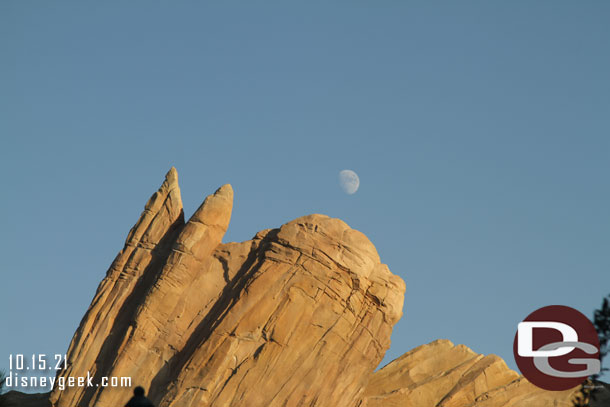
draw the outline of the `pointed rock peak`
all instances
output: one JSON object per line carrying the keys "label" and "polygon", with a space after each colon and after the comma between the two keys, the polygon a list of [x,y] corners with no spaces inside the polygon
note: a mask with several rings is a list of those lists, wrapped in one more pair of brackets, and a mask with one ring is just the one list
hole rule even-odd
{"label": "pointed rock peak", "polygon": [[167,173],[164,181],[157,191],[151,197],[145,206],[145,210],[157,212],[161,206],[165,205],[172,208],[171,212],[173,213],[175,208],[178,212],[182,212],[182,203],[180,189],[178,183],[178,175],[176,170],[173,166]]}
{"label": "pointed rock peak", "polygon": [[162,206],[166,206],[168,208],[168,212],[173,219],[176,214],[183,219],[183,215],[182,213],[183,207],[180,190],[178,182],[178,174],[175,168],[171,166],[171,169],[166,173],[164,181],[156,193],[153,194],[145,206],[145,210],[155,212],[159,211]]}
{"label": "pointed rock peak", "polygon": [[[165,224],[173,224],[178,218],[183,225],[183,208],[180,191],[178,183],[177,171],[172,167],[166,175],[164,181],[157,191],[149,198],[140,217],[128,235],[126,244],[130,242],[134,244],[138,241],[147,230],[155,218],[159,216],[157,220],[157,225],[162,225],[159,230],[155,229],[150,231],[150,233],[166,233]],[[166,217],[166,221],[162,220]]]}
{"label": "pointed rock peak", "polygon": [[220,244],[229,224],[232,212],[233,196],[233,192],[231,186],[227,184],[220,188],[213,194],[208,196],[191,217],[177,239],[175,247],[178,252],[184,253],[200,261],[203,261]]}
{"label": "pointed rock peak", "polygon": [[178,185],[178,173],[175,167],[172,166],[168,172],[167,173],[165,177],[166,182],[170,185]]}
{"label": "pointed rock peak", "polygon": [[223,197],[228,200],[233,201],[233,194],[234,194],[232,186],[230,184],[226,184],[217,189],[213,195],[215,197]]}
{"label": "pointed rock peak", "polygon": [[164,181],[158,192],[164,193],[168,193],[175,190],[179,193],[180,192],[178,180],[178,173],[175,167],[171,167],[169,171],[166,173]]}
{"label": "pointed rock peak", "polygon": [[230,184],[226,184],[221,187],[213,194],[208,196],[197,210],[192,216],[189,222],[201,223],[208,226],[216,226],[226,231],[230,220],[233,203],[233,190]]}

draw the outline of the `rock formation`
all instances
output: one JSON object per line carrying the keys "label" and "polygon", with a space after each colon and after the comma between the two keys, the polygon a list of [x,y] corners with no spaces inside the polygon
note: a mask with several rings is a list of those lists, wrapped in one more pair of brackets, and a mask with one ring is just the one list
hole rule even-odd
{"label": "rock formation", "polygon": [[374,373],[365,391],[359,407],[544,407],[573,406],[572,400],[576,394],[575,389],[559,392],[545,391],[531,384],[524,378],[508,368],[502,359],[494,355],[483,356],[462,345],[454,346],[449,340],[438,340],[429,344],[413,349]]}
{"label": "rock formation", "polygon": [[[68,368],[60,372],[59,377],[86,376],[88,371],[99,382],[101,376],[106,376],[116,359],[125,339],[130,336],[134,317],[142,298],[151,289],[177,235],[184,225],[182,205],[176,170],[172,168],[168,173],[164,182],[160,188],[149,200],[141,216],[128,235],[123,250],[118,254],[100,285],[72,340],[67,352],[69,363]],[[51,394],[50,400],[54,405],[61,406],[87,405],[95,388],[67,387],[63,392],[56,388]]]}
{"label": "rock formation", "polygon": [[[131,377],[134,383],[151,389],[150,396],[158,406],[351,406],[357,403],[369,377],[389,347],[391,330],[402,314],[404,282],[381,263],[375,248],[363,234],[348,227],[344,222],[321,215],[304,216],[275,229],[260,232],[249,242],[221,244],[221,240],[229,224],[233,198],[232,188],[227,184],[207,198],[188,222],[184,224],[176,171],[171,169],[160,189],[151,198],[100,286],[69,347],[67,369],[59,373],[60,377],[93,375],[95,384],[103,377]],[[93,387],[54,389],[49,398],[54,407],[92,406],[115,407],[130,398],[131,388]]]}
{"label": "rock formation", "polygon": [[[479,355],[466,347],[442,339],[414,349],[374,373],[390,344],[391,330],[402,314],[405,283],[381,263],[375,248],[365,236],[339,220],[320,215],[303,216],[275,229],[261,231],[251,240],[239,243],[221,243],[231,217],[234,191],[227,184],[208,197],[185,224],[176,170],[172,168],[158,191],[150,199],[98,289],[69,346],[66,369],[57,374],[64,378],[92,375],[94,387],[56,387],[50,394],[28,395],[11,391],[0,400],[10,406],[51,407],[112,407],[124,405],[131,395],[132,388],[97,387],[103,377],[131,377],[132,383],[150,389],[149,396],[159,407],[314,407],[531,407],[570,406],[575,391],[549,392],[536,387],[507,367],[499,357]],[[598,402],[590,406],[602,406],[610,397],[610,391],[604,387]]]}

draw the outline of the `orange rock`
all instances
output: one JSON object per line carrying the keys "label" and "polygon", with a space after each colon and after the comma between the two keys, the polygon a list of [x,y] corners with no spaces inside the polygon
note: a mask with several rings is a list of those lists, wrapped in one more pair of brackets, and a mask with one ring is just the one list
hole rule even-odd
{"label": "orange rock", "polygon": [[[159,189],[148,201],[139,219],[129,233],[124,247],[118,254],[98,288],[90,306],[83,318],[72,340],[67,353],[68,368],[59,372],[58,377],[85,376],[89,371],[91,375],[103,374],[108,371],[113,362],[119,345],[127,334],[131,322],[137,308],[146,292],[152,287],[161,268],[178,233],[185,223],[176,169],[172,168],[167,174],[165,180]],[[93,389],[80,387],[68,387],[62,392],[55,387],[50,396],[50,401],[57,406],[71,406],[82,405],[83,397],[87,397]]]}
{"label": "orange rock", "polygon": [[575,395],[575,390],[559,392],[545,391],[533,385],[520,375],[508,368],[502,359],[494,355],[483,356],[462,345],[454,346],[449,340],[438,340],[429,344],[418,347],[398,358],[373,374],[361,402],[356,405],[360,407],[520,407],[538,407],[573,406],[572,400]]}
{"label": "orange rock", "polygon": [[[230,221],[234,196],[230,185],[223,186],[205,201],[185,225],[176,172],[172,167],[159,190],[150,199],[102,282],[73,339],[67,353],[68,365],[57,377],[93,375],[95,384],[103,377],[132,377],[132,384],[150,389],[149,396],[159,407],[333,406],[338,407],[524,407],[570,406],[576,391],[550,392],[537,388],[509,368],[497,355],[482,356],[463,346],[440,340],[418,347],[373,373],[389,347],[392,328],[402,315],[405,284],[382,263],[372,242],[340,220],[316,214],[298,218],[276,229],[261,230],[253,239],[239,243],[221,243]],[[55,388],[48,397],[54,407],[111,407],[123,405],[131,397],[131,388],[94,387]],[[17,405],[47,406],[45,396],[10,393],[5,399]]]}
{"label": "orange rock", "polygon": [[[371,374],[389,347],[392,328],[402,315],[404,282],[381,263],[375,247],[365,236],[340,220],[321,215],[304,216],[275,229],[260,232],[247,242],[220,244],[231,217],[233,190],[226,184],[208,198],[185,225],[183,220],[176,171],[172,169],[158,192],[152,197],[97,292],[70,345],[67,369],[58,374],[64,377],[92,374],[96,383],[102,376],[131,377],[134,383],[150,389],[149,396],[158,406],[351,406],[358,402]],[[89,406],[112,407],[125,404],[132,392],[128,388],[75,387],[52,391],[50,399],[55,407]]]}

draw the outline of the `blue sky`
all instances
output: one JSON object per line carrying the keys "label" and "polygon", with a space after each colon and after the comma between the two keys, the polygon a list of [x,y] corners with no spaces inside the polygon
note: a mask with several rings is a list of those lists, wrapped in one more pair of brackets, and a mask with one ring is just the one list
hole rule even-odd
{"label": "blue sky", "polygon": [[[99,283],[145,204],[171,166],[178,168],[186,216],[190,216],[207,194],[226,182],[235,188],[234,213],[225,241],[248,240],[260,229],[278,226],[301,215],[321,213],[340,218],[369,237],[390,269],[406,281],[404,317],[397,325],[384,363],[419,345],[444,337],[479,352],[499,354],[513,369],[512,343],[517,323],[537,308],[554,303],[573,306],[589,316],[610,291],[610,192],[608,178],[610,171],[610,3],[604,1],[318,2],[193,2],[132,1],[82,2],[5,1],[0,3],[0,167],[3,175],[0,224],[2,262],[0,368],[8,369],[8,354],[64,353]],[[338,172],[346,167],[360,174],[360,191],[346,196],[338,186]]]}

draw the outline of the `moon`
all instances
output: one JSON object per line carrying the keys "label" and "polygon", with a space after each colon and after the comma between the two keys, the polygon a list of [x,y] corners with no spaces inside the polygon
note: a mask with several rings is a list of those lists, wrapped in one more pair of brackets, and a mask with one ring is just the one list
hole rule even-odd
{"label": "moon", "polygon": [[358,190],[360,182],[358,175],[353,170],[346,169],[339,172],[339,183],[344,192],[350,195],[354,194]]}

